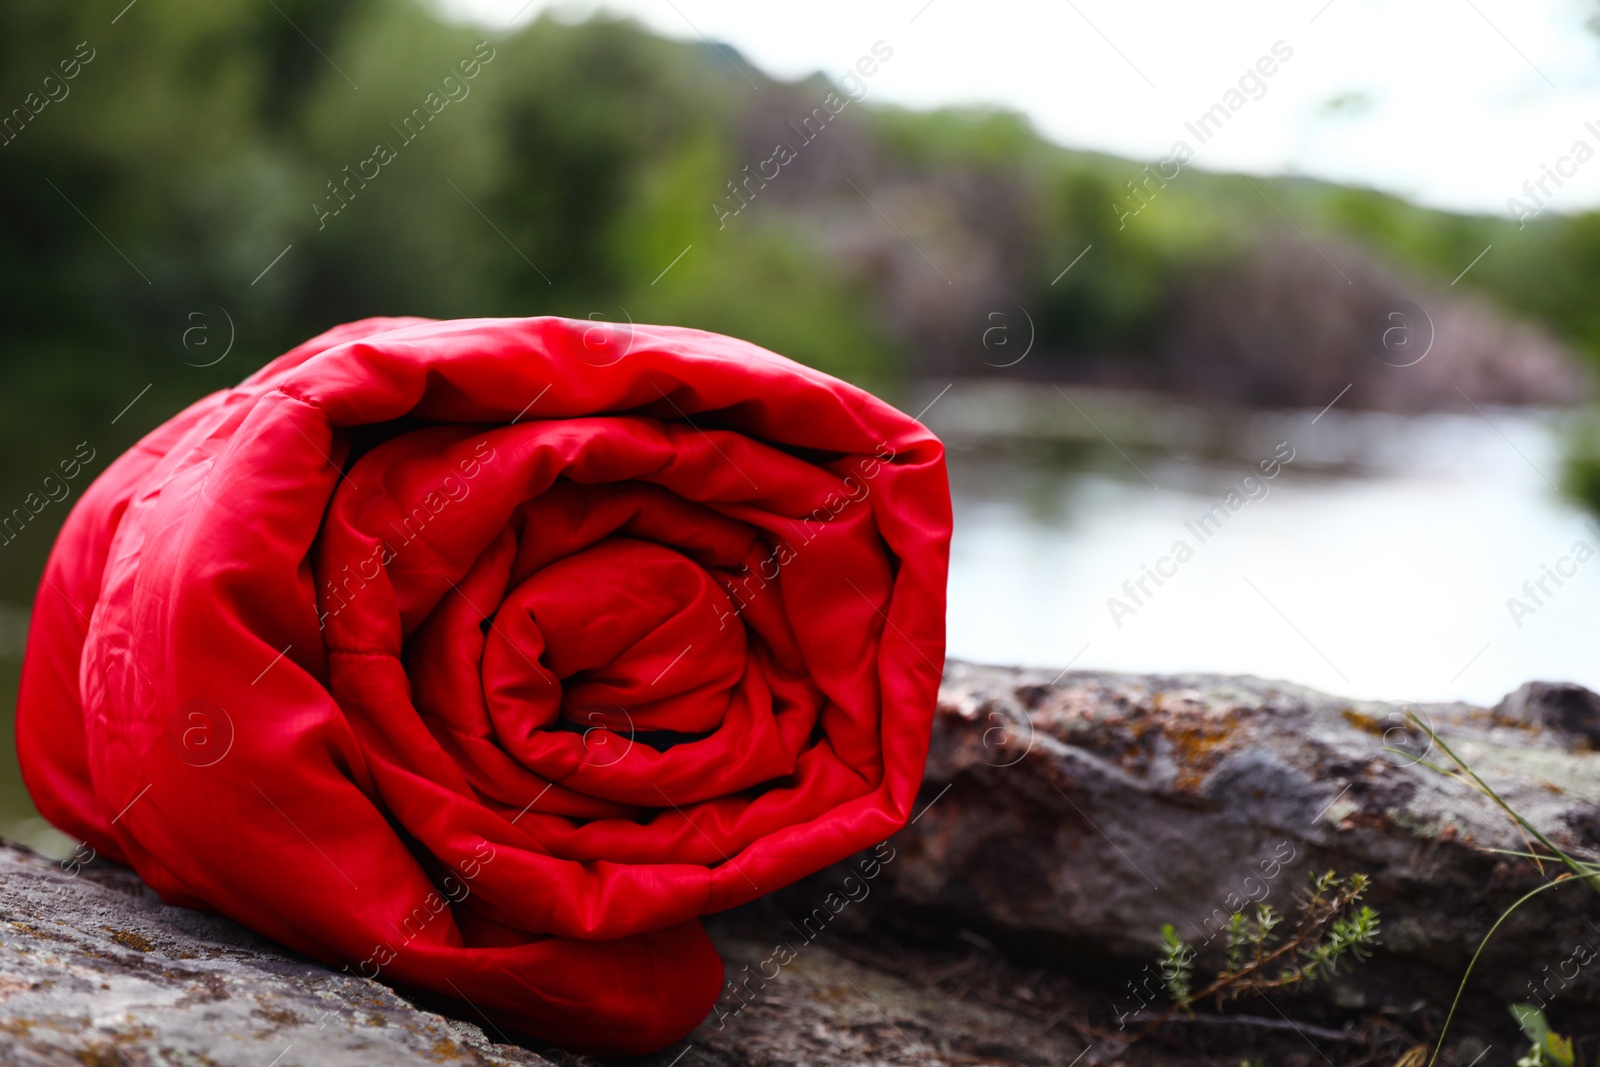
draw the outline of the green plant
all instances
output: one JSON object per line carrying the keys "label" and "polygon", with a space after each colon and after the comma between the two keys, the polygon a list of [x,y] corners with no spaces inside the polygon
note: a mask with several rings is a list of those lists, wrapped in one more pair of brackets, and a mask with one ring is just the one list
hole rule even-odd
{"label": "green plant", "polygon": [[1516,1067],[1573,1067],[1575,1060],[1573,1045],[1571,1041],[1551,1031],[1543,1014],[1529,1005],[1520,1004],[1511,1006],[1511,1013],[1516,1017],[1520,1027],[1532,1044],[1528,1052],[1517,1061]]}
{"label": "green plant", "polygon": [[1561,480],[1561,488],[1565,494],[1592,513],[1600,514],[1600,422],[1591,415],[1578,417],[1576,424],[1567,430]]}
{"label": "green plant", "polygon": [[1457,780],[1488,797],[1518,826],[1526,841],[1529,834],[1550,852],[1550,856],[1542,857],[1535,854],[1526,854],[1538,864],[1540,860],[1551,858],[1558,860],[1593,889],[1600,893],[1600,869],[1576,859],[1558,847],[1540,830],[1514,809],[1465,762],[1459,757],[1439,735],[1414,712],[1407,711],[1406,717],[1430,739],[1454,764],[1454,769],[1443,767],[1424,759],[1416,761],[1440,774]]}
{"label": "green plant", "polygon": [[[1532,851],[1521,852],[1493,849],[1489,851],[1530,859],[1543,871],[1543,860],[1559,861],[1570,871],[1526,893],[1502,912],[1476,949],[1463,976],[1429,1062],[1430,1067],[1437,1061],[1471,974],[1489,941],[1511,914],[1535,896],[1564,885],[1583,884],[1600,893],[1600,865],[1581,861],[1559,848],[1535,826],[1513,808],[1491,787],[1417,714],[1408,711],[1407,719],[1447,756],[1454,767],[1449,768],[1424,760],[1416,761],[1436,772],[1462,782],[1491,799],[1517,825],[1525,840],[1530,835],[1549,852],[1545,856]],[[1542,1014],[1528,1005],[1515,1005],[1510,1008],[1525,1032],[1535,1044],[1519,1063],[1517,1067],[1571,1067],[1575,1058],[1569,1041],[1551,1033]]]}
{"label": "green plant", "polygon": [[1338,973],[1345,965],[1367,959],[1378,940],[1379,913],[1360,902],[1371,882],[1365,874],[1343,877],[1332,871],[1311,874],[1309,887],[1296,900],[1297,922],[1292,932],[1282,940],[1276,929],[1286,921],[1270,904],[1258,904],[1252,916],[1242,911],[1231,914],[1227,927],[1225,966],[1202,988],[1195,990],[1195,951],[1169,923],[1161,929],[1163,953],[1158,968],[1174,1004],[1132,1039],[1138,1041],[1181,1011],[1192,1013],[1194,1005],[1211,999],[1218,1008],[1242,995],[1307,984]]}
{"label": "green plant", "polygon": [[1176,932],[1172,924],[1165,924],[1162,929],[1163,948],[1164,954],[1159,966],[1159,971],[1170,994],[1177,1003],[1185,1003],[1191,998],[1192,990],[1194,951]]}

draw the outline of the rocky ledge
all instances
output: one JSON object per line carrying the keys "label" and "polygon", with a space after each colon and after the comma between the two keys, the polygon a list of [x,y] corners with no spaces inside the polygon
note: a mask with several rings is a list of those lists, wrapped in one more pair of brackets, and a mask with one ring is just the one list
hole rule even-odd
{"label": "rocky ledge", "polygon": [[[1522,895],[1563,875],[1562,865],[1523,858],[1535,841],[1506,811],[1507,806],[1571,855],[1594,856],[1600,839],[1600,697],[1578,686],[1529,683],[1493,708],[1344,700],[1286,683],[1208,676],[1051,675],[952,663],[948,669],[924,789],[923,814],[896,840],[906,857],[890,871],[890,893],[903,905],[956,920],[1012,951],[1067,964],[1139,966],[1156,955],[1161,924],[1171,922],[1199,949],[1211,940],[1216,917],[1260,901],[1284,907],[1314,869],[1370,875],[1369,901],[1383,916],[1383,951],[1332,990],[1340,1005],[1355,1009],[1450,1001],[1474,951],[1504,910]],[[1581,942],[1600,945],[1596,896],[1577,882],[1524,903],[1486,946],[1467,993],[1489,1006],[1535,1000],[1547,963],[1553,972]],[[1586,973],[1542,994],[1563,1003],[1600,1004],[1600,982]],[[1505,806],[1457,774],[1450,751],[1472,769]]]}
{"label": "rocky ledge", "polygon": [[[1254,678],[1054,673],[949,664],[925,784],[912,824],[880,848],[709,923],[727,961],[730,983],[716,1010],[688,1040],[637,1065],[923,1064],[1388,1064],[1436,1039],[1471,955],[1511,903],[1562,876],[1559,865],[1527,858],[1530,838],[1490,796],[1438,771],[1450,758],[1406,713],[1418,716],[1508,804],[1559,847],[1587,856],[1600,842],[1600,697],[1574,686],[1531,684],[1493,708],[1352,701]],[[0,846],[0,1063],[290,1067],[320,1064],[591,1064],[595,1060],[507,1036],[462,1005],[458,1019],[436,1014],[383,986],[329,970],[215,916],[164,905],[126,869],[46,858]],[[1267,902],[1289,913],[1309,871],[1331,868],[1372,878],[1368,901],[1381,912],[1381,944],[1371,959],[1324,982],[1174,1018],[1137,1043],[1129,1039],[1167,1004],[1151,974],[1163,923],[1172,923],[1198,950],[1201,971],[1216,960],[1218,916]],[[1511,1002],[1542,1004],[1557,1029],[1593,1044],[1600,990],[1588,945],[1600,944],[1600,909],[1587,886],[1576,880],[1531,898],[1498,927],[1474,970],[1439,1063],[1511,1062]]]}

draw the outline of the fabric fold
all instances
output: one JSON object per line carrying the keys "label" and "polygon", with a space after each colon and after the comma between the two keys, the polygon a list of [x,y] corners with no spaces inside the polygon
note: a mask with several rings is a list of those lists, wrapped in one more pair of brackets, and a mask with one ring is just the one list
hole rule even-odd
{"label": "fabric fold", "polygon": [[373,319],[337,327],[184,411],[113,463],[79,500],[59,535],[38,592],[18,703],[17,742],[26,785],[50,822],[138,872],[169,901],[216,910],[288,945],[354,973],[464,1001],[504,1026],[569,1046],[624,1053],[651,1052],[683,1036],[708,1013],[724,978],[699,916],[750,901],[883,839],[906,823],[921,777],[942,664],[950,505],[941,443],[920,424],[861,390],[742,341],[686,329],[537,318],[508,320]]}

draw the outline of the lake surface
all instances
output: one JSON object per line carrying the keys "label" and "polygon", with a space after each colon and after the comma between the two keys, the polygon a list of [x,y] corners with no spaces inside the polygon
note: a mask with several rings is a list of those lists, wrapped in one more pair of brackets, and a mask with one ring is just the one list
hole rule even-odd
{"label": "lake surface", "polygon": [[[1520,411],[1410,417],[1345,412],[1205,413],[1156,399],[1034,387],[1012,394],[962,382],[928,410],[924,421],[948,440],[956,520],[950,581],[949,650],[952,656],[991,663],[1135,671],[1247,673],[1297,682],[1347,696],[1411,700],[1464,699],[1488,705],[1529,679],[1575,681],[1600,690],[1593,621],[1600,606],[1600,556],[1578,563],[1574,545],[1600,551],[1600,534],[1587,515],[1559,494],[1561,416]],[[0,834],[65,854],[72,845],[37,819],[20,784],[8,727],[0,744]],[[0,606],[0,709],[8,723],[25,621],[24,608]],[[1544,568],[1570,571],[1558,586]]]}
{"label": "lake surface", "polygon": [[[956,521],[950,582],[949,655],[983,662],[1134,671],[1247,673],[1302,683],[1346,696],[1412,700],[1462,699],[1489,704],[1530,679],[1575,681],[1600,690],[1594,621],[1600,604],[1600,556],[1579,562],[1575,544],[1600,552],[1600,535],[1589,516],[1560,494],[1562,416],[1488,409],[1481,414],[1404,417],[1332,411],[1238,415],[1231,455],[1198,457],[1105,445],[1070,464],[1018,457],[1016,448],[992,441],[950,449]],[[1145,574],[1163,559],[1161,585]],[[1292,450],[1295,458],[1274,468],[1271,460]],[[1557,583],[1545,567],[1572,572]],[[939,407],[925,417],[938,432]],[[1204,526],[1198,518],[1221,507]]]}

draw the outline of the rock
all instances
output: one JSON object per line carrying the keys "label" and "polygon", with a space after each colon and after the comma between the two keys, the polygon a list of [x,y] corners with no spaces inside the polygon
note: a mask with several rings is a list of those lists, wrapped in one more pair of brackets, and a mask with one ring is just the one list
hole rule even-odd
{"label": "rock", "polygon": [[[449,1019],[422,1009],[380,984],[338,972],[266,941],[223,917],[162,904],[130,871],[103,864],[56,863],[15,845],[0,844],[0,1062],[10,1067],[308,1067],[593,1066],[601,1060],[556,1049],[531,1049],[489,1039],[474,1022]],[[776,1067],[798,1063],[824,1065],[901,1064],[911,1055],[929,1067],[975,1063],[1071,1066],[1088,1047],[1082,1039],[991,1003],[970,1002],[837,954],[850,941],[842,935],[811,947],[747,1003],[713,1014],[688,1040],[651,1057],[627,1061],[633,1067]],[[731,976],[767,957],[771,940],[757,910],[716,930]]]}
{"label": "rock", "polygon": [[501,1065],[547,1065],[549,1061],[522,1048],[491,1042],[477,1026],[423,1011],[380,984],[334,971],[273,944],[221,917],[164,904],[130,871],[114,867],[52,862],[15,846],[0,844],[0,1061],[12,1067],[65,1064],[99,1067],[249,1067]]}
{"label": "rock", "polygon": [[1162,329],[1163,370],[1152,385],[1215,401],[1246,406],[1320,408],[1337,393],[1343,406],[1398,412],[1472,411],[1472,404],[1569,405],[1590,394],[1594,377],[1571,348],[1537,325],[1468,292],[1423,278],[1358,245],[1322,238],[1314,248],[1300,235],[1285,229],[1205,269],[1191,271],[1175,284],[1170,313]]}
{"label": "rock", "polygon": [[[850,938],[842,936],[806,949],[738,1013],[715,1015],[689,1037],[687,1054],[677,1067],[700,1067],[707,1064],[738,1064],[742,1067],[785,1067],[796,1064],[827,1065],[982,1064],[1069,1067],[1094,1044],[1066,1030],[976,998],[960,998],[841,954]],[[726,934],[717,938],[731,974],[759,964],[771,951],[771,943]],[[664,1067],[669,1057],[657,1058]]]}
{"label": "rock", "polygon": [[1556,730],[1594,746],[1600,745],[1600,695],[1576,683],[1527,682],[1505,698],[1495,709],[1496,714],[1527,725]]}
{"label": "rock", "polygon": [[[1600,756],[1559,742],[1574,687],[1526,688],[1496,709],[1343,700],[1281,682],[1199,675],[1162,677],[1004,669],[950,662],[941,694],[925,785],[912,823],[880,848],[707,923],[727,961],[729,984],[716,1010],[686,1041],[630,1067],[776,1067],[781,1064],[1046,1064],[1084,1067],[1387,1063],[1436,1037],[1471,953],[1507,906],[1560,872],[1487,849],[1529,847],[1491,800],[1424,765],[1449,759],[1402,716],[1414,710],[1509,802],[1565,849],[1600,846]],[[441,1017],[381,985],[330,969],[266,941],[221,917],[164,905],[129,870],[55,861],[0,844],[0,1063],[239,1067],[360,1064],[594,1065],[593,1058],[513,1040],[461,1005],[429,1005],[462,1017]],[[1253,897],[1286,911],[1309,869],[1368,873],[1383,925],[1380,951],[1328,984],[1179,1020],[1130,1048],[1128,1036],[1162,1008],[1149,1000],[1161,924],[1171,922],[1212,961],[1218,917]],[[1591,891],[1575,879],[1529,900],[1499,928],[1472,978],[1443,1063],[1470,1064],[1484,1048],[1515,1040],[1507,1004],[1543,1002],[1558,1031],[1586,1038],[1600,1000]]]}
{"label": "rock", "polygon": [[[1325,990],[1329,1012],[1416,1011],[1442,1019],[1473,952],[1502,912],[1520,897],[1563,873],[1561,868],[1486,850],[1528,851],[1529,842],[1491,799],[1425,765],[1450,760],[1422,731],[1407,727],[1402,713],[1412,708],[1511,805],[1564,849],[1587,850],[1597,843],[1600,758],[1551,744],[1551,735],[1527,721],[1476,707],[1343,700],[1286,683],[1203,675],[1161,677],[1000,669],[953,662],[948,666],[918,816],[894,842],[904,856],[888,869],[885,889],[894,906],[975,931],[1015,957],[1066,968],[1084,977],[1132,979],[1105,1000],[1102,1019],[1138,1006],[1131,993],[1158,954],[1160,927],[1170,921],[1211,962],[1224,942],[1215,931],[1228,913],[1256,898],[1285,912],[1311,869],[1367,873],[1373,880],[1368,900],[1382,914],[1383,949]],[[1575,946],[1600,946],[1592,892],[1576,880],[1524,903],[1490,941],[1467,989],[1467,1001],[1492,1028],[1508,1025],[1507,1003],[1548,1001],[1555,1016],[1600,1005],[1600,969],[1570,965]],[[1553,709],[1562,723],[1583,719],[1589,705],[1560,686],[1552,698],[1523,705]]]}

